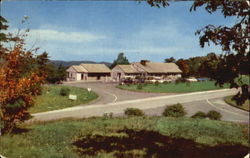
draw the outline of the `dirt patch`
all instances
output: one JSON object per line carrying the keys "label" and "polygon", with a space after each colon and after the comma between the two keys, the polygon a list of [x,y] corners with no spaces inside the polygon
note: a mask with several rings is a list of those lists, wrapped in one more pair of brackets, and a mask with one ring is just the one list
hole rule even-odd
{"label": "dirt patch", "polygon": [[137,131],[130,129],[124,129],[118,131],[114,134],[106,136],[100,135],[87,135],[78,139],[78,140],[73,143],[77,148],[77,152],[82,155],[87,155],[94,156],[100,153],[112,153],[116,157],[147,157],[170,158],[240,158],[245,156],[248,152],[248,147],[243,146],[239,144],[229,145],[231,144],[221,144],[213,147],[199,144],[191,140],[180,138],[173,138],[166,136],[154,131],[143,130]]}

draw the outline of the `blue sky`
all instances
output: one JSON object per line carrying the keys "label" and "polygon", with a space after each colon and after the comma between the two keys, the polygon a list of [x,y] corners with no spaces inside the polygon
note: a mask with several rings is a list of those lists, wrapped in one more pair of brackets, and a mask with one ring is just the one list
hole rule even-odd
{"label": "blue sky", "polygon": [[[119,52],[124,52],[130,61],[137,61],[142,59],[146,59],[157,62],[160,62],[167,58],[172,56],[176,58],[185,58],[204,55],[210,52],[216,52],[220,53],[220,48],[215,46],[200,48],[199,43],[199,37],[195,35],[195,31],[208,24],[223,25],[231,25],[235,23],[235,18],[225,19],[220,13],[210,14],[200,8],[195,12],[188,12],[192,2],[173,2],[168,8],[155,8],[150,6],[145,2],[123,1],[3,1],[1,9],[1,13],[9,22],[11,32],[16,31],[19,27],[32,29],[27,36],[27,48],[32,47],[34,44],[40,48],[39,52],[47,51],[52,59],[69,61],[74,60],[106,61],[111,62],[116,58]],[[28,16],[30,20],[24,25],[20,25],[23,16]]]}

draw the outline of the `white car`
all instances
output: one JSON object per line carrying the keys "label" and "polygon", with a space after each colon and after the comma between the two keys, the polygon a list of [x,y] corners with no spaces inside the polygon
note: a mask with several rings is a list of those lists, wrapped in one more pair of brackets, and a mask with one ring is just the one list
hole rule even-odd
{"label": "white car", "polygon": [[194,77],[189,77],[191,78],[187,78],[186,81],[193,82],[197,82],[198,80]]}

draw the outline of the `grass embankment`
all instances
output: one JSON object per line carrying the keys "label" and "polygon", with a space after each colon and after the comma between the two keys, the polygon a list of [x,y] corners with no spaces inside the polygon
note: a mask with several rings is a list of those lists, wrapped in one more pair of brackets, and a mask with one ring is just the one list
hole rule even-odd
{"label": "grass embankment", "polygon": [[[63,109],[64,108],[87,103],[97,98],[98,96],[96,93],[92,92],[88,92],[87,89],[75,87],[71,87],[59,85],[52,85],[48,86],[44,86],[43,88],[42,95],[38,96],[35,100],[35,105],[31,108],[28,110],[32,113],[48,111],[59,109]],[[69,88],[70,90],[70,94],[77,95],[77,100],[73,101],[68,99],[68,96],[61,96],[60,94],[60,90],[63,88]]]}
{"label": "grass embankment", "polygon": [[228,104],[241,109],[247,111],[249,111],[249,99],[248,99],[244,102],[245,103],[241,105],[237,105],[235,101],[233,100],[232,99],[233,96],[229,96],[225,98],[225,102],[228,103]]}
{"label": "grass embankment", "polygon": [[157,85],[158,84],[142,84],[142,89],[138,88],[138,84],[132,85],[121,85],[117,86],[118,88],[128,90],[145,92],[164,93],[184,93],[191,92],[204,91],[220,89],[225,88],[229,88],[229,85],[224,85],[224,87],[215,86],[215,82],[213,81],[207,81],[203,82],[199,82],[183,83],[177,83],[179,84],[173,83],[161,83]]}
{"label": "grass embankment", "polygon": [[[94,118],[83,120],[63,120],[55,122],[35,124],[24,127],[27,131],[23,130],[22,133],[0,136],[1,154],[5,156],[14,158],[19,157],[48,158],[71,157],[71,158],[86,157],[160,157],[168,158],[169,153],[171,158],[192,158],[200,157],[207,158],[214,152],[214,158],[218,157],[223,158],[230,157],[230,155],[221,156],[230,152],[237,152],[242,154],[233,156],[242,157],[248,152],[248,129],[247,125],[242,125],[226,122],[217,121],[202,119],[180,118],[152,117],[131,117],[129,118]],[[205,151],[203,156],[191,155],[199,151]],[[219,144],[223,144],[232,145],[229,147],[227,146],[211,147]],[[181,153],[185,155],[177,155]]]}

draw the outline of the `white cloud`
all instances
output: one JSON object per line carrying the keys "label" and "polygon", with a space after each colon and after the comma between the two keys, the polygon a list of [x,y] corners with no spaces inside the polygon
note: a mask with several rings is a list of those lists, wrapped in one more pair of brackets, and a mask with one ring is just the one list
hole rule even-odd
{"label": "white cloud", "polygon": [[105,39],[105,36],[101,35],[94,34],[86,32],[61,32],[56,30],[46,29],[34,29],[36,30],[31,30],[30,35],[31,36],[34,38],[36,38],[36,37],[41,40],[48,41],[68,42],[78,43],[85,42],[91,42],[102,39]]}
{"label": "white cloud", "polygon": [[150,23],[147,25],[142,25],[139,29],[128,32],[114,32],[110,33],[110,30],[102,34],[94,32],[79,31],[73,28],[61,28],[54,26],[42,27],[39,29],[33,29],[29,32],[27,40],[27,48],[31,47],[35,42],[35,47],[41,47],[40,51],[47,51],[53,59],[72,60],[81,60],[86,59],[88,60],[111,61],[116,57],[119,52],[124,52],[130,61],[136,61],[142,59],[149,59],[153,61],[161,61],[165,58],[172,56],[179,58],[185,58],[185,57],[205,54],[216,49],[212,47],[208,49],[201,49],[199,46],[199,41],[198,37],[194,35],[194,32],[190,31],[189,24],[183,24],[183,22],[174,20],[176,21],[164,21],[160,23]]}
{"label": "white cloud", "polygon": [[[27,40],[30,42],[34,41],[47,42],[63,42],[78,43],[87,42],[91,42],[104,39],[106,38],[106,36],[98,34],[87,32],[66,32],[60,31],[53,29],[31,29],[29,33],[28,34]],[[17,29],[11,29],[10,32],[17,32]]]}

